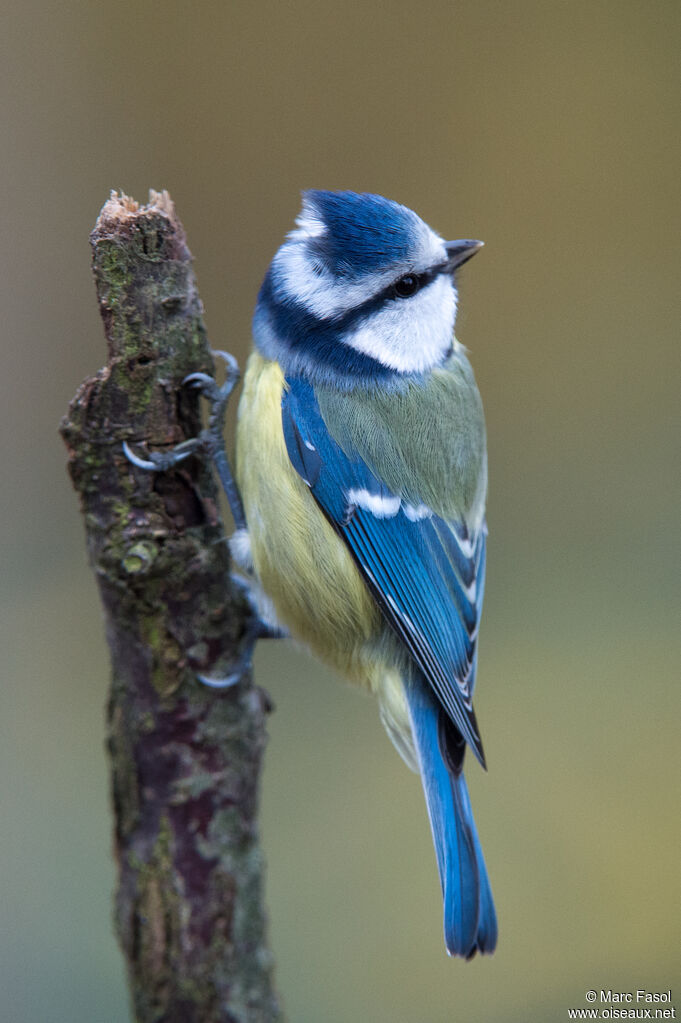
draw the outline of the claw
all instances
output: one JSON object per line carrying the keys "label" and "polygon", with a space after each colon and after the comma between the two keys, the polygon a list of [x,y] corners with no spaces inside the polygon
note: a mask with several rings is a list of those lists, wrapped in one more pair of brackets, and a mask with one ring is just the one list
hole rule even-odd
{"label": "claw", "polygon": [[182,385],[193,384],[191,385],[206,387],[215,387],[215,379],[208,374],[201,372],[195,372],[188,375],[182,380]]}
{"label": "claw", "polygon": [[201,449],[203,445],[203,440],[200,436],[184,442],[167,452],[151,452],[147,460],[142,458],[134,453],[125,440],[122,445],[124,453],[130,462],[138,467],[146,470],[159,472],[167,471]]}
{"label": "claw", "polygon": [[242,589],[253,610],[253,617],[249,620],[245,631],[240,641],[241,651],[232,663],[230,671],[224,675],[212,675],[197,673],[197,678],[206,686],[219,689],[228,688],[238,683],[246,673],[251,670],[254,646],[258,639],[275,638],[289,638],[288,631],[275,625],[271,625],[260,618],[257,612],[250,588],[244,581],[232,576],[232,582]]}
{"label": "claw", "polygon": [[148,470],[155,470],[157,467],[155,462],[143,459],[136,455],[131,449],[125,440],[122,445],[124,453],[130,462],[140,468]]}
{"label": "claw", "polygon": [[240,373],[237,361],[231,354],[220,350],[216,350],[212,352],[214,358],[218,357],[225,362],[225,382],[221,387],[217,385],[215,378],[209,374],[202,372],[194,372],[184,378],[183,385],[191,384],[202,389],[208,398],[216,403],[226,401],[240,377]]}
{"label": "claw", "polygon": [[197,677],[201,683],[209,687],[219,689],[228,688],[238,683],[241,677],[241,672],[233,672],[226,676],[222,677],[217,677],[205,675],[197,673]]}

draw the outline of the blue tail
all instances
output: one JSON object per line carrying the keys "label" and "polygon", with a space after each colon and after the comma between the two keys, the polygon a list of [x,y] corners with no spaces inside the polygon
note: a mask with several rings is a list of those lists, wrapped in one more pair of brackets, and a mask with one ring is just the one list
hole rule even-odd
{"label": "blue tail", "polygon": [[444,902],[444,932],[448,954],[471,958],[476,952],[489,953],[494,951],[497,939],[497,921],[489,882],[481,847],[476,830],[462,768],[465,743],[423,681],[418,678],[409,681],[405,686],[436,853]]}

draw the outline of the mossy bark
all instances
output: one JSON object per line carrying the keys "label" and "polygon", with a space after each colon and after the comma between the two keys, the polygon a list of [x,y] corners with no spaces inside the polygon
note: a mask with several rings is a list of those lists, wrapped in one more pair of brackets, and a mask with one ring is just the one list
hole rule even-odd
{"label": "mossy bark", "polygon": [[197,682],[196,673],[220,673],[236,658],[249,611],[229,578],[229,558],[211,468],[193,456],[168,473],[147,472],[134,467],[122,452],[122,442],[162,450],[197,434],[201,427],[197,395],[181,384],[187,373],[213,370],[199,297],[184,233],[168,195],[152,193],[147,207],[114,193],[101,212],[91,238],[96,287],[108,345],[108,365],[80,386],[61,425],[73,483],[81,498],[89,554],[103,604],[113,669],[108,709],[108,748],[111,760],[116,855],[119,873],[115,915],[118,936],[126,958],[135,1019],[143,1023],[265,1023],[282,1019],[273,987],[262,900],[263,868],[257,829],[258,780],[265,741],[266,695],[245,675],[235,687],[217,692]]}

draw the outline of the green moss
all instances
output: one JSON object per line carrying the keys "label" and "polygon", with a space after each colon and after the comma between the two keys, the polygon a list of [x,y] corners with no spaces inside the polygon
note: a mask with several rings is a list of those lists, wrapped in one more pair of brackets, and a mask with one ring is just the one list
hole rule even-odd
{"label": "green moss", "polygon": [[182,650],[177,642],[162,626],[157,615],[153,612],[140,621],[140,633],[143,642],[152,654],[151,681],[160,698],[166,699],[172,696],[183,682],[185,674],[185,660]]}
{"label": "green moss", "polygon": [[97,242],[95,257],[95,271],[107,290],[107,294],[100,291],[100,297],[106,300],[110,303],[114,303],[124,289],[129,288],[132,278],[132,268],[127,248],[110,239],[104,239]]}
{"label": "green moss", "polygon": [[131,575],[144,574],[150,570],[158,554],[158,547],[152,542],[143,540],[136,543],[130,548],[121,560],[121,564],[126,572]]}

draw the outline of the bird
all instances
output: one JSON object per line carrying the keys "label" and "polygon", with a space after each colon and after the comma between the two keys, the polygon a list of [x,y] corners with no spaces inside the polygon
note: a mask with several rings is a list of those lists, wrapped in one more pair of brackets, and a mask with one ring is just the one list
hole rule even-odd
{"label": "bird", "polygon": [[472,702],[485,574],[487,465],[485,424],[481,400],[466,351],[455,335],[458,271],[483,245],[476,240],[445,241],[409,208],[380,195],[347,191],[307,190],[294,227],[272,259],[259,292],[253,318],[253,350],[247,363],[237,417],[235,472],[245,518],[230,540],[233,558],[251,580],[261,621],[289,634],[342,676],[374,693],[387,734],[408,766],[421,774],[443,896],[444,937],[447,953],[467,959],[496,949],[498,920],[463,772],[466,749],[485,767],[485,756]]}

